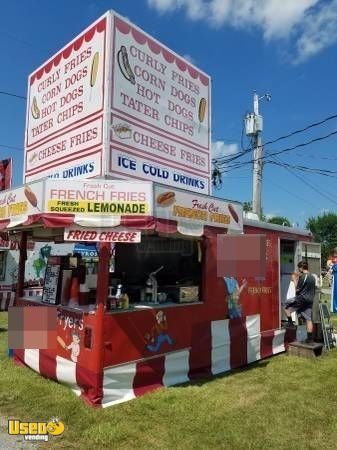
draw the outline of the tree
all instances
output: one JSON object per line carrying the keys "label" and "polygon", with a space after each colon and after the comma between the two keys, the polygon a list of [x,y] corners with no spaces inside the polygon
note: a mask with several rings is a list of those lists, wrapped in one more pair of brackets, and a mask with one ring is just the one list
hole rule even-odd
{"label": "tree", "polygon": [[248,201],[249,202],[243,202],[243,210],[244,212],[248,212],[252,211],[252,202]]}
{"label": "tree", "polygon": [[306,227],[310,230],[314,237],[315,241],[320,242],[322,247],[322,263],[326,265],[327,258],[332,254],[335,247],[337,247],[337,215],[333,213],[325,213],[324,215],[309,218],[307,222]]}
{"label": "tree", "polygon": [[286,217],[282,216],[274,216],[268,220],[268,224],[269,223],[286,226],[290,227],[291,225],[290,221]]}
{"label": "tree", "polygon": [[[252,202],[250,201],[246,201],[248,202],[243,202],[243,211],[246,212],[251,212],[252,210]],[[263,212],[263,210],[262,209],[261,221],[265,222],[266,221],[266,217]]]}

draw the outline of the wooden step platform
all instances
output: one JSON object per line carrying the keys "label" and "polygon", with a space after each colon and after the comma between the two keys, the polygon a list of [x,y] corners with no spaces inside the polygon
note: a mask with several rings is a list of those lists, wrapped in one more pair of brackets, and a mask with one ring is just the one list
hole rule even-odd
{"label": "wooden step platform", "polygon": [[315,342],[311,344],[307,344],[303,342],[299,342],[295,341],[289,344],[288,349],[288,354],[291,355],[299,356],[309,358],[315,358],[322,355],[323,349],[323,344]]}

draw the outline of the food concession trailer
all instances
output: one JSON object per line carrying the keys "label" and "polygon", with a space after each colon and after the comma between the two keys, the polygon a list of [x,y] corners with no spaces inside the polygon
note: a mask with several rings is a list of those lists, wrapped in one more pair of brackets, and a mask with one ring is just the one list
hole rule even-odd
{"label": "food concession trailer", "polygon": [[[57,314],[56,324],[48,326],[54,337],[47,348],[20,346],[14,350],[14,360],[31,368],[42,375],[68,385],[90,405],[104,407],[126,401],[162,386],[169,386],[228,371],[283,351],[287,342],[295,339],[296,331],[280,329],[279,232],[243,224],[242,204],[211,197],[210,77],[118,14],[109,11],[29,76],[23,186],[0,194],[0,230],[21,238],[16,307],[28,312],[41,305]],[[245,277],[218,274],[219,236],[235,234],[239,239],[246,227],[247,233],[266,235],[265,276]],[[24,296],[24,265],[28,240],[97,244],[99,256],[93,267],[84,263],[78,254],[49,255],[41,296]],[[309,236],[290,230],[280,233],[290,239],[311,240]],[[19,331],[24,335],[27,330],[25,324]],[[247,248],[247,262],[252,257]]]}
{"label": "food concession trailer", "polygon": [[[61,188],[58,181],[46,179],[0,194],[2,204],[0,228],[11,235],[21,233],[20,260],[16,307],[46,306],[57,310],[56,337],[50,348],[14,350],[14,361],[28,366],[42,375],[68,385],[91,405],[105,407],[134,398],[154,389],[224,372],[284,351],[287,342],[296,338],[296,331],[280,329],[279,279],[279,233],[243,224],[241,204],[173,189],[147,182],[94,180],[63,181]],[[264,278],[237,279],[238,286],[246,285],[238,299],[236,316],[230,304],[231,290],[229,281],[217,275],[217,239],[219,235],[229,233],[241,234],[244,227],[248,233],[267,234],[266,273]],[[28,239],[50,239],[56,242],[79,240],[99,244],[99,258],[96,282],[91,275],[86,269],[80,286],[91,284],[86,296],[72,282],[83,275],[77,255],[49,256],[42,295],[25,297],[23,291],[25,245]],[[297,231],[283,232],[289,239],[310,238]],[[121,283],[123,287],[117,295],[116,289]],[[9,206],[7,199],[14,199]]]}

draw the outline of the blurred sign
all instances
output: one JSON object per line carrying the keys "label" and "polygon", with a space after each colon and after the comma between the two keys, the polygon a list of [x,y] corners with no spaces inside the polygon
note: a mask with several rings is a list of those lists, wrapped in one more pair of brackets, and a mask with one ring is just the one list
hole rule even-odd
{"label": "blurred sign", "polygon": [[0,191],[3,190],[9,189],[11,188],[12,180],[12,158],[7,158],[9,159],[0,160]]}

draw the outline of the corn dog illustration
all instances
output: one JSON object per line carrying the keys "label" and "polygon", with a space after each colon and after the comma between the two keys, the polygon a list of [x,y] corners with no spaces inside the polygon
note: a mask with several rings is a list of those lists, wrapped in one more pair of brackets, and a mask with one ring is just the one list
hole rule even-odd
{"label": "corn dog illustration", "polygon": [[201,123],[204,121],[206,109],[206,99],[202,97],[199,103],[198,118]]}
{"label": "corn dog illustration", "polygon": [[98,72],[99,58],[99,52],[96,52],[94,55],[92,62],[91,69],[90,82],[90,86],[93,87],[95,85],[97,77]]}
{"label": "corn dog illustration", "polygon": [[199,125],[198,132],[200,132],[201,125],[205,118],[206,111],[206,107],[207,103],[205,98],[201,98],[199,102],[198,115]]}
{"label": "corn dog illustration", "polygon": [[228,207],[228,209],[232,217],[236,223],[239,223],[239,217],[233,205],[229,204]]}
{"label": "corn dog illustration", "polygon": [[121,46],[121,47],[117,54],[117,59],[120,70],[124,77],[133,84],[135,84],[135,76],[129,62],[128,55],[127,51],[125,46]]}
{"label": "corn dog illustration", "polygon": [[31,189],[29,186],[25,186],[24,190],[24,194],[30,205],[37,209],[39,212],[40,210],[38,206],[38,200],[35,194]]}
{"label": "corn dog illustration", "polygon": [[36,97],[34,95],[33,100],[31,107],[31,112],[34,119],[39,119],[40,117],[40,111],[38,106],[37,103]]}

